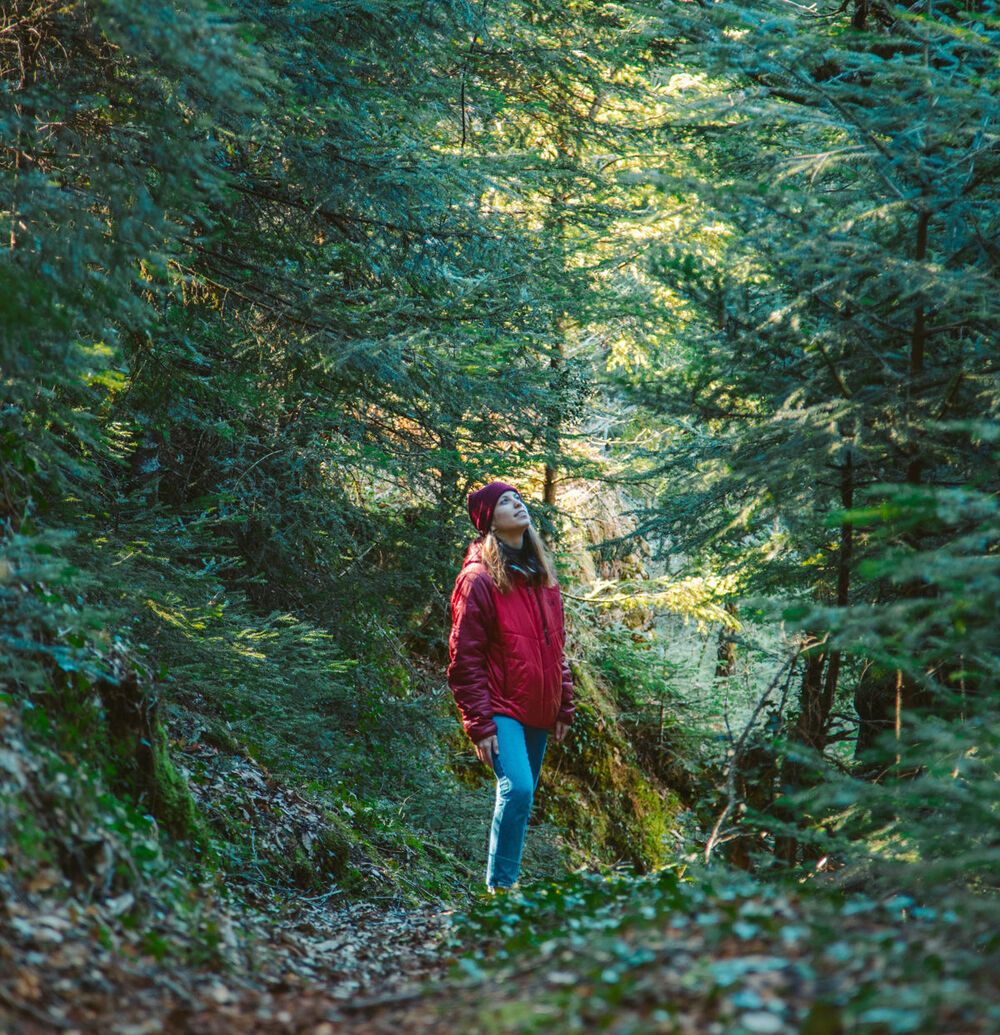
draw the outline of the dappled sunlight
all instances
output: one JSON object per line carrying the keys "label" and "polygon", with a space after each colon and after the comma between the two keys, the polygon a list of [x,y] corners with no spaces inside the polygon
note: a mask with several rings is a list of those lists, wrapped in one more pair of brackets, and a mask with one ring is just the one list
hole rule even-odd
{"label": "dappled sunlight", "polygon": [[366,4],[11,0],[0,13],[0,74],[5,94],[0,270],[0,1030],[98,1032],[104,1035],[599,1031],[672,1035],[984,1035],[998,1029],[997,782],[1000,753],[1000,433],[996,343],[1000,339],[997,27],[990,5],[750,2]]}

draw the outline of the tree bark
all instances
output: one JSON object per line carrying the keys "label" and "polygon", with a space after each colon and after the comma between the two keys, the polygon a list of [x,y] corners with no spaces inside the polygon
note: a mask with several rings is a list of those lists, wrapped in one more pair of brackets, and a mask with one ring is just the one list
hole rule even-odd
{"label": "tree bark", "polygon": [[[925,355],[926,335],[925,307],[923,297],[919,296],[916,304],[911,334],[909,373],[907,388],[907,424],[909,460],[907,465],[906,478],[907,482],[915,485],[921,482],[924,458],[914,434],[912,408],[914,395],[918,386],[918,380],[923,376]],[[915,259],[922,263],[927,257],[928,235],[930,212],[924,207],[918,217]]]}
{"label": "tree bark", "polygon": [[[734,674],[736,665],[736,644],[731,634],[725,627],[719,630],[715,675],[716,680],[730,677]],[[728,615],[736,615],[736,607],[734,603],[726,601],[723,606]]]}
{"label": "tree bark", "polygon": [[[849,601],[853,547],[853,525],[846,520],[841,523],[838,558],[836,603],[838,607],[845,608]],[[843,456],[840,487],[842,508],[848,511],[854,506],[854,448],[851,436],[844,436]],[[823,697],[823,727],[825,731],[829,716],[836,698],[841,660],[840,650],[832,650],[826,672]]]}
{"label": "tree bark", "polygon": [[[821,752],[825,746],[826,723],[830,709],[824,707],[826,699],[824,673],[828,658],[822,647],[823,639],[814,632],[808,632],[802,652],[806,663],[800,686],[798,715],[791,732],[791,741]],[[805,763],[797,759],[786,757],[782,768],[782,788],[786,795],[812,785],[816,778],[815,772]],[[795,864],[799,854],[799,841],[793,834],[784,834],[775,839],[775,855],[787,864]],[[801,826],[800,819],[785,807],[778,811],[788,821]]]}

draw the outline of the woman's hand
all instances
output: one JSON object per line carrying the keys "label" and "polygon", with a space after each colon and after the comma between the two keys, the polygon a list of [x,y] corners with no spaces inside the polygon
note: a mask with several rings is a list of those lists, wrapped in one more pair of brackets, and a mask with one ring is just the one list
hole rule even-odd
{"label": "woman's hand", "polygon": [[482,763],[492,769],[493,765],[492,760],[493,756],[499,752],[497,736],[493,735],[482,740],[475,745],[475,749],[478,757]]}
{"label": "woman's hand", "polygon": [[555,725],[555,739],[557,743],[561,743],[568,732],[570,727],[569,724],[557,721]]}

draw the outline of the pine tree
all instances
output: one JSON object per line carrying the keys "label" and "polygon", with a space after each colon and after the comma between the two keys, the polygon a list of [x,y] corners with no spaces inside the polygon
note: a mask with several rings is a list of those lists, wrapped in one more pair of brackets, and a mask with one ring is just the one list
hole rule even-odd
{"label": "pine tree", "polygon": [[[743,4],[671,5],[663,16],[662,51],[681,84],[665,134],[685,155],[690,173],[660,175],[664,191],[695,190],[698,200],[690,235],[663,242],[650,266],[690,309],[682,333],[662,345],[659,370],[638,387],[641,395],[671,430],[665,445],[647,458],[665,478],[661,502],[644,527],[668,533],[677,549],[737,567],[749,591],[797,597],[805,644],[798,708],[788,730],[801,746],[785,761],[785,783],[796,787],[818,778],[807,753],[825,749],[843,673],[841,648],[829,643],[829,610],[854,605],[898,606],[926,601],[929,590],[919,577],[902,584],[874,572],[866,559],[878,545],[855,518],[859,507],[896,512],[900,483],[915,493],[965,486],[990,493],[997,488],[997,467],[987,438],[962,434],[962,422],[997,418],[998,252],[997,152],[991,129],[1000,113],[994,76],[998,41],[993,7],[939,4],[920,12],[869,4],[825,12],[763,1]],[[866,723],[891,724],[894,710],[946,711],[945,701],[900,662],[869,683],[877,699],[860,705]],[[954,530],[901,516],[889,541],[913,557],[946,547]],[[852,677],[873,661],[851,643]],[[909,644],[914,656],[926,657],[927,645]]]}

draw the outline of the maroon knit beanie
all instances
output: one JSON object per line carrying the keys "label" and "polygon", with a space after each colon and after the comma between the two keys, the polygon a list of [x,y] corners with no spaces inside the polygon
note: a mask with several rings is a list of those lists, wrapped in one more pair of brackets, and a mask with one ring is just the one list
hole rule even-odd
{"label": "maroon knit beanie", "polygon": [[490,529],[496,504],[501,496],[506,492],[511,491],[520,494],[516,488],[509,484],[495,480],[468,496],[468,509],[471,521],[480,533],[485,535]]}

